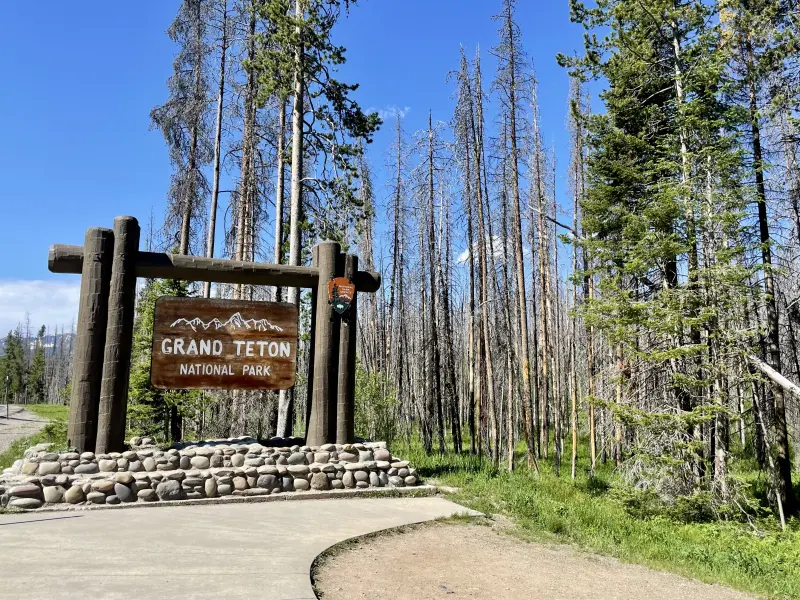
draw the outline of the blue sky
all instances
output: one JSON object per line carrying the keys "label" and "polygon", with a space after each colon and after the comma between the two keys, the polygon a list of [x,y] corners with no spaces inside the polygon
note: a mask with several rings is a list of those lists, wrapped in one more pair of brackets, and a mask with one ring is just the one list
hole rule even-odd
{"label": "blue sky", "polygon": [[[0,105],[4,124],[0,152],[1,202],[0,244],[0,336],[29,310],[35,323],[69,323],[76,306],[78,276],[52,275],[47,270],[47,249],[53,243],[81,244],[85,228],[94,225],[110,226],[115,215],[132,214],[145,224],[153,210],[156,220],[162,218],[171,169],[161,134],[149,128],[149,110],[164,101],[175,49],[165,33],[176,12],[179,0],[140,0],[126,3],[91,0],[70,3],[48,0],[41,2],[0,2],[0,69],[5,83]],[[397,107],[407,110],[405,127],[408,134],[425,126],[429,109],[435,120],[448,121],[453,110],[453,84],[447,81],[448,72],[458,67],[460,44],[472,55],[477,45],[482,47],[486,82],[493,77],[494,64],[487,52],[496,42],[496,24],[490,19],[499,9],[499,0],[363,0],[336,29],[336,40],[347,48],[348,61],[341,78],[362,84],[356,95],[362,106],[385,110]],[[568,0],[519,0],[518,13],[525,48],[536,64],[544,135],[548,146],[555,144],[559,165],[559,186],[564,190],[567,160],[566,107],[568,76],[555,62],[555,53],[581,50],[582,30],[569,22]],[[388,122],[370,149],[370,159],[379,173],[392,138],[393,124]],[[386,193],[382,181],[375,181],[380,200]]]}

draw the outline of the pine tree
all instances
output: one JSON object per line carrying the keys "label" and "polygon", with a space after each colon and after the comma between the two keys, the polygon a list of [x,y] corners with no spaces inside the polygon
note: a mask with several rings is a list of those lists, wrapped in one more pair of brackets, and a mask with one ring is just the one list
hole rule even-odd
{"label": "pine tree", "polygon": [[36,339],[34,351],[30,367],[27,373],[27,382],[26,384],[28,399],[36,403],[44,403],[46,399],[46,368],[44,342],[45,340],[46,329],[43,325],[39,331]]}
{"label": "pine tree", "polygon": [[[743,234],[739,219],[744,200],[736,183],[741,167],[731,132],[737,123],[722,94],[726,81],[718,28],[711,26],[711,8],[700,3],[678,4],[668,0],[616,0],[588,10],[581,2],[572,3],[573,17],[590,30],[610,26],[610,34],[601,41],[587,35],[587,55],[581,61],[559,57],[562,63],[610,82],[602,96],[608,111],[589,120],[588,186],[583,208],[584,249],[593,264],[586,276],[600,275],[599,297],[588,300],[584,313],[587,323],[601,331],[613,351],[617,365],[615,398],[604,400],[615,415],[615,456],[622,469],[633,468],[662,494],[666,479],[683,482],[670,492],[690,494],[699,488],[711,489],[723,502],[728,500],[726,452],[722,445],[726,397],[721,382],[732,374],[731,362],[720,358],[735,355],[746,336],[720,327],[721,316],[740,309],[747,280],[741,265]],[[646,372],[656,368],[673,402],[667,404],[642,396]],[[625,448],[628,427],[638,431],[636,448]],[[664,455],[679,460],[668,467],[659,462]]]}

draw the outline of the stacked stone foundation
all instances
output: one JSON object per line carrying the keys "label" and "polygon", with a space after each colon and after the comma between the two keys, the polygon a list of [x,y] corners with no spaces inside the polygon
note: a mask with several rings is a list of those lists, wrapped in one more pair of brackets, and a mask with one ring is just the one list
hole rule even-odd
{"label": "stacked stone foundation", "polygon": [[0,507],[28,510],[51,506],[111,505],[278,494],[301,494],[309,490],[320,491],[350,489],[417,487],[420,482],[417,472],[405,461],[393,456],[384,442],[367,442],[341,445],[332,443],[312,448],[295,439],[284,440],[274,439],[265,444],[249,438],[180,444],[166,450],[153,445],[148,438],[133,438],[130,450],[120,453],[101,454],[51,451],[48,445],[39,445],[26,451],[25,456],[0,476]]}

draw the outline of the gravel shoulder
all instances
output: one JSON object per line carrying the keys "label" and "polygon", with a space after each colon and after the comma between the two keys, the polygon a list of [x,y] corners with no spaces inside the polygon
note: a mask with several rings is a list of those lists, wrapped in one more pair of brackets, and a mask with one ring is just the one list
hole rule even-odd
{"label": "gravel shoulder", "polygon": [[586,553],[570,547],[529,543],[483,525],[437,522],[368,538],[350,544],[322,559],[315,572],[315,586],[320,598],[327,600],[354,600],[358,599],[427,600],[446,598],[477,598],[499,600],[542,599],[673,600],[746,600],[754,597],[720,586],[707,584],[640,566],[622,563],[615,559]]}
{"label": "gravel shoulder", "polygon": [[16,439],[32,436],[41,430],[48,421],[30,412],[19,406],[10,405],[9,410],[9,419],[5,419],[6,413],[6,405],[0,405],[0,453],[5,452]]}

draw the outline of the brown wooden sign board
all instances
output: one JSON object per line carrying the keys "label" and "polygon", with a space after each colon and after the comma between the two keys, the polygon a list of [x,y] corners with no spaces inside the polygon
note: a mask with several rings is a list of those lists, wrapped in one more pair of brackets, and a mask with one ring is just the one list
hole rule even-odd
{"label": "brown wooden sign board", "polygon": [[167,297],[160,297],[155,306],[151,370],[151,382],[154,387],[165,389],[237,389],[254,390],[291,388],[295,381],[298,338],[298,309],[294,304],[231,300]]}
{"label": "brown wooden sign board", "polygon": [[329,301],[337,313],[342,314],[349,309],[351,305],[356,292],[355,286],[349,278],[345,277],[338,277],[331,279],[328,283],[328,289]]}

